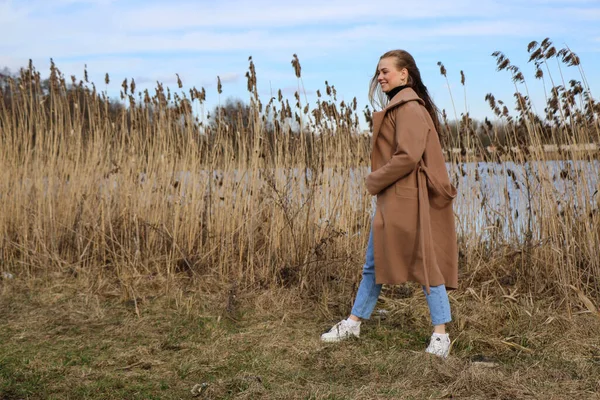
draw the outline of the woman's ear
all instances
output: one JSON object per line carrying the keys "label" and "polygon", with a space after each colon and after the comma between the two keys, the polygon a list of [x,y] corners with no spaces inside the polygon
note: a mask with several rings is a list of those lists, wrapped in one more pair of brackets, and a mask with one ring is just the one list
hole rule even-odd
{"label": "woman's ear", "polygon": [[409,75],[407,68],[402,68],[402,69],[400,72],[400,76],[402,80],[403,84],[404,85],[406,85],[408,83],[408,79]]}

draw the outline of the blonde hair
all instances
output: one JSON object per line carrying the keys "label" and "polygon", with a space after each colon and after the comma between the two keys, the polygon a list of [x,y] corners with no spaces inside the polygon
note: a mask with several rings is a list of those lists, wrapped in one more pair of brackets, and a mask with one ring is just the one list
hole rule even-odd
{"label": "blonde hair", "polygon": [[[380,60],[386,58],[394,58],[397,70],[400,71],[405,67],[408,72],[408,80],[406,85],[412,88],[423,101],[427,110],[433,121],[436,131],[440,134],[438,113],[438,109],[433,102],[426,87],[423,83],[419,70],[414,59],[411,54],[404,50],[391,50],[381,56]],[[387,95],[382,90],[377,79],[379,73],[377,65],[375,73],[370,82],[369,91],[369,100],[372,106],[376,109],[383,109],[388,103]]]}

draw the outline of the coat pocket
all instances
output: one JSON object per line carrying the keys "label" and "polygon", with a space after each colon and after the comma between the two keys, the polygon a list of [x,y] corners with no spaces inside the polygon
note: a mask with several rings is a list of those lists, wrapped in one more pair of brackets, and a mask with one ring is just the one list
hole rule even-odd
{"label": "coat pocket", "polygon": [[418,199],[418,188],[409,187],[405,186],[397,185],[396,183],[395,188],[395,192],[396,196],[404,198],[417,199]]}

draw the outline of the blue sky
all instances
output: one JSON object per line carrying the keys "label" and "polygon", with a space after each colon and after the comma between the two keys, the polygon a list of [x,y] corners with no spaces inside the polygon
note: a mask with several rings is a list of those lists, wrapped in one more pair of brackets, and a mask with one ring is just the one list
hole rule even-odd
{"label": "blue sky", "polygon": [[[51,57],[67,77],[73,74],[82,79],[85,63],[90,77],[100,89],[116,97],[124,78],[135,78],[138,89],[154,88],[157,80],[175,88],[177,72],[186,86],[206,87],[208,109],[228,97],[248,99],[245,74],[249,56],[253,57],[256,66],[260,96],[265,101],[280,88],[291,98],[299,85],[290,62],[295,52],[301,61],[303,83],[309,102],[314,102],[316,89],[324,90],[324,81],[335,85],[339,99],[348,101],[356,96],[361,109],[367,104],[368,84],[381,54],[390,49],[402,48],[413,54],[435,102],[453,117],[454,113],[446,81],[439,73],[438,60],[444,63],[458,116],[467,110],[478,119],[492,114],[483,98],[488,92],[512,105],[515,88],[507,71],[497,72],[492,52],[502,50],[524,73],[536,108],[541,112],[544,108],[542,82],[533,78],[533,65],[528,64],[527,43],[549,37],[558,49],[567,45],[579,56],[594,97],[600,94],[600,0],[449,0],[390,1],[289,0],[285,1],[181,0],[0,0],[0,65],[16,70],[32,59],[39,70],[47,70]],[[564,79],[581,79],[577,68],[563,69]],[[222,77],[223,93],[219,98],[216,88],[216,76]],[[466,76],[466,106],[464,89],[460,83],[460,69]],[[105,88],[104,75],[110,73],[111,83]],[[557,69],[553,77],[560,80]]]}

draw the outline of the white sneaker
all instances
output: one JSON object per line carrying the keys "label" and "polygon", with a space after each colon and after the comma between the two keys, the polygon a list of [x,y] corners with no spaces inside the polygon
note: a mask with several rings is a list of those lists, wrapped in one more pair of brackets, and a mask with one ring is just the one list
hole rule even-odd
{"label": "white sneaker", "polygon": [[321,335],[321,340],[325,342],[338,342],[353,337],[353,336],[358,338],[360,334],[360,323],[355,325],[351,324],[346,320],[342,320],[336,324],[327,332]]}
{"label": "white sneaker", "polygon": [[433,354],[442,358],[447,358],[449,353],[451,343],[448,334],[438,334],[434,333],[431,338],[429,345],[425,351],[428,353]]}

